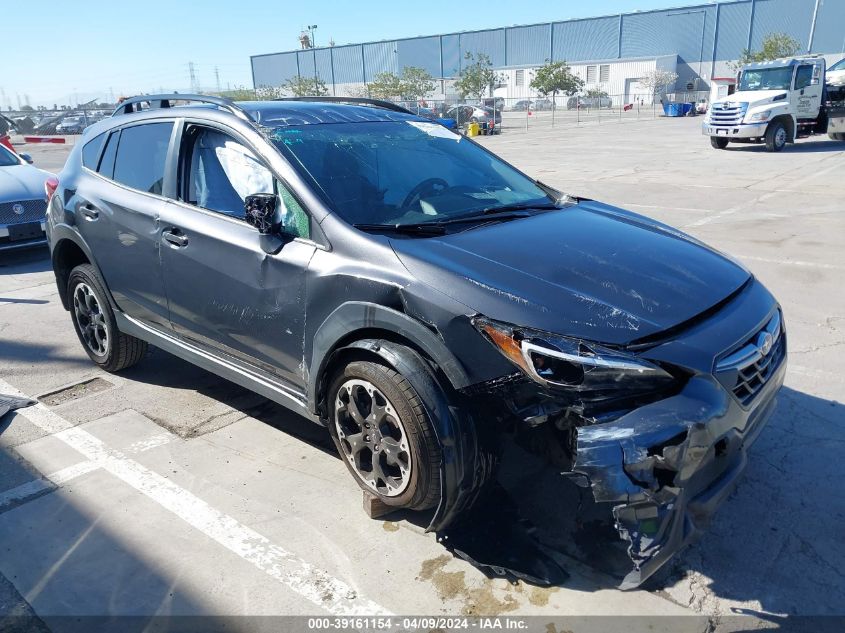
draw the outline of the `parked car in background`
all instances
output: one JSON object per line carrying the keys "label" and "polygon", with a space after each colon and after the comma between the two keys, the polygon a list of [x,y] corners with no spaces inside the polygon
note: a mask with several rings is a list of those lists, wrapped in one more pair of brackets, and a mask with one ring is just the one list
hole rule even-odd
{"label": "parked car in background", "polygon": [[496,131],[502,120],[500,111],[495,111],[491,108],[481,106],[461,104],[453,106],[446,111],[446,117],[455,119],[459,127],[469,123],[478,123],[483,126],[487,126],[488,131],[492,132]]}
{"label": "parked car in background", "polygon": [[552,101],[548,99],[539,99],[534,102],[533,109],[537,111],[543,111],[552,109],[554,105]]}
{"label": "parked car in background", "polygon": [[[132,98],[77,142],[56,182],[51,180],[47,229],[59,297],[85,352],[103,371],[119,371],[144,360],[149,343],[254,391],[325,428],[357,486],[394,509],[431,510],[429,529],[441,531],[457,523],[491,488],[504,441],[518,441],[576,484],[608,511],[634,565],[622,588],[636,587],[700,534],[720,503],[729,496],[749,459],[749,448],[769,419],[786,372],[787,335],[779,304],[745,267],[676,229],[633,212],[562,193],[528,176],[480,145],[391,103],[293,100],[239,102],[194,95],[204,105],[168,107],[175,94]],[[311,478],[315,499],[323,486],[344,484]],[[137,112],[132,107],[145,99],[164,106]],[[557,510],[563,501],[554,488],[547,505]]]}
{"label": "parked car in background", "polygon": [[505,108],[505,102],[504,98],[497,97],[495,98],[487,98],[483,99],[481,105],[490,108],[500,111]]}
{"label": "parked car in background", "polygon": [[533,108],[534,102],[530,100],[520,100],[513,104],[511,108],[512,111],[525,111]]}
{"label": "parked car in background", "polygon": [[845,86],[845,59],[843,59],[828,68],[826,79],[828,84],[834,86]]}
{"label": "parked car in background", "polygon": [[695,105],[695,112],[698,114],[705,114],[708,110],[709,104],[707,99],[701,98]]}
{"label": "parked car in background", "polygon": [[52,174],[31,166],[32,160],[27,154],[16,154],[0,144],[0,251],[42,245],[46,243],[45,228],[45,213],[46,209],[45,190],[45,183]]}
{"label": "parked car in background", "polygon": [[608,97],[573,96],[567,100],[567,109],[577,109],[575,108],[585,109],[612,108],[612,99]]}
{"label": "parked car in background", "polygon": [[56,134],[81,134],[88,125],[90,125],[90,121],[83,116],[69,116],[62,119],[56,126]]}
{"label": "parked car in background", "polygon": [[446,127],[451,130],[456,131],[458,126],[455,119],[440,115],[438,112],[431,108],[415,107],[410,109],[411,111],[419,116],[432,120]]}

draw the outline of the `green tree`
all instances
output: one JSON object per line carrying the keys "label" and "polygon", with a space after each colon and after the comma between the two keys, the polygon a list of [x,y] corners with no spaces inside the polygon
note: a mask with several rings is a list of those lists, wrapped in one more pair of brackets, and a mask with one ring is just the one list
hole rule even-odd
{"label": "green tree", "polygon": [[750,49],[744,49],[739,59],[731,65],[735,71],[747,64],[769,61],[781,58],[795,56],[801,49],[801,43],[797,40],[785,33],[779,32],[767,35],[762,42],[761,50],[757,51],[753,51]]}
{"label": "green tree", "polygon": [[377,74],[368,86],[368,90],[371,97],[378,99],[393,99],[402,97],[404,86],[402,80],[396,74],[386,71]]}
{"label": "green tree", "polygon": [[462,98],[470,97],[481,98],[488,90],[492,91],[500,76],[493,70],[491,61],[487,55],[479,54],[475,57],[468,51],[465,56],[466,63],[460,73],[460,77],[455,83],[455,87]]}
{"label": "green tree", "polygon": [[328,90],[324,82],[320,79],[316,77],[304,77],[298,76],[288,80],[284,88],[294,96],[300,97],[305,96],[324,96],[328,95]]}
{"label": "green tree", "polygon": [[673,71],[659,69],[655,69],[644,73],[640,80],[640,84],[649,90],[652,98],[660,96],[678,81],[678,74]]}
{"label": "green tree", "polygon": [[546,64],[537,69],[529,86],[542,96],[552,95],[553,103],[558,92],[568,96],[576,94],[584,85],[583,80],[572,73],[571,69],[565,61],[553,62],[547,60]]}
{"label": "green tree", "polygon": [[432,75],[422,68],[416,67],[404,67],[401,83],[402,87],[401,94],[404,99],[409,100],[416,100],[424,98],[434,91],[436,86],[436,82]]}

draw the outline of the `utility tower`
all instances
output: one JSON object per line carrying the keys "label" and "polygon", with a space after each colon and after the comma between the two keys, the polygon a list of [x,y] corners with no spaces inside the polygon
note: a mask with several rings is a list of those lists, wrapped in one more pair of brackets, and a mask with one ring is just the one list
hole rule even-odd
{"label": "utility tower", "polygon": [[192,93],[199,93],[200,89],[194,62],[192,61],[188,63],[190,82],[190,88]]}

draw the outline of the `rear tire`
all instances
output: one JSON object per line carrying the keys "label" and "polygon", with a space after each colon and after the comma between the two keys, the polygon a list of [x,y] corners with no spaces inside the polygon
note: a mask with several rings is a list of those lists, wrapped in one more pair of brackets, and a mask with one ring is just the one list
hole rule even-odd
{"label": "rear tire", "polygon": [[143,358],[147,350],[146,342],[119,331],[113,311],[108,301],[104,283],[95,268],[90,264],[80,264],[71,271],[68,282],[67,295],[69,299],[71,316],[75,331],[90,359],[102,369],[109,372],[117,372],[135,364]]}
{"label": "rear tire", "polygon": [[710,138],[711,146],[716,149],[726,149],[729,143],[728,139],[712,136]]}
{"label": "rear tire", "polygon": [[845,141],[845,133],[830,133],[829,136],[831,140],[838,141]]}
{"label": "rear tire", "polygon": [[765,136],[766,151],[771,152],[779,152],[783,150],[787,142],[788,136],[786,126],[780,121],[773,121],[768,127]]}
{"label": "rear tire", "polygon": [[441,449],[419,395],[408,380],[390,367],[367,361],[352,361],[336,374],[328,390],[329,431],[341,457],[355,480],[363,490],[377,496],[385,505],[421,511],[435,506],[440,497],[440,477]]}

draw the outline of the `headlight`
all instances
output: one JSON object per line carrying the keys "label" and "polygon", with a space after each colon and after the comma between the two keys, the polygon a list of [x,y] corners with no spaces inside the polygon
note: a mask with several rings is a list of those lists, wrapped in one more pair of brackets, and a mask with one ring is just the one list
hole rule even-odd
{"label": "headlight", "polygon": [[760,122],[765,121],[769,119],[771,115],[771,111],[764,111],[749,115],[746,119],[750,122]]}
{"label": "headlight", "polygon": [[516,327],[482,318],[476,318],[473,322],[476,328],[487,336],[500,352],[535,381],[545,386],[579,392],[595,392],[609,396],[652,391],[668,386],[676,381],[674,376],[658,365],[596,344],[530,329]]}

